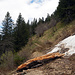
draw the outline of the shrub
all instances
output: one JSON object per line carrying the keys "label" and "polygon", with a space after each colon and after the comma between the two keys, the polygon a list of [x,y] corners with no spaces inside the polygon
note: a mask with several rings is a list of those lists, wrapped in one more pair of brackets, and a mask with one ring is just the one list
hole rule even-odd
{"label": "shrub", "polygon": [[1,67],[4,68],[9,69],[9,70],[13,69],[14,65],[14,56],[12,52],[13,51],[8,51],[10,52],[4,52],[6,53],[2,54],[1,59]]}
{"label": "shrub", "polygon": [[23,58],[16,53],[15,52],[14,59],[15,66],[17,66],[21,64],[23,62],[24,58]]}

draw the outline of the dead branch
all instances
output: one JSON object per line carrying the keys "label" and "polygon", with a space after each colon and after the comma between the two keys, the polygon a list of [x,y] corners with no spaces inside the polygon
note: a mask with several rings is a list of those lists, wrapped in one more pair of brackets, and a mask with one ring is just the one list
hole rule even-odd
{"label": "dead branch", "polygon": [[30,69],[30,68],[39,64],[41,64],[45,61],[43,60],[47,61],[45,60],[50,60],[56,58],[58,58],[64,56],[64,54],[61,54],[57,52],[58,53],[51,53],[38,57],[31,59],[27,61],[23,64],[22,63],[19,67],[18,65],[17,71],[20,71]]}

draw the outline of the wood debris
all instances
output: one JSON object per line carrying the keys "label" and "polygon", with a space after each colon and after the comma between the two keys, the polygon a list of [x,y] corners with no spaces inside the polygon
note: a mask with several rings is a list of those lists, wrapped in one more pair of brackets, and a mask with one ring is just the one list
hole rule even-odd
{"label": "wood debris", "polygon": [[58,53],[51,53],[38,57],[31,59],[27,61],[19,66],[18,65],[17,72],[21,72],[21,71],[29,69],[35,66],[37,67],[40,63],[41,66],[44,62],[48,62],[46,61],[53,59],[51,60],[64,56],[64,54],[61,54],[57,52]]}

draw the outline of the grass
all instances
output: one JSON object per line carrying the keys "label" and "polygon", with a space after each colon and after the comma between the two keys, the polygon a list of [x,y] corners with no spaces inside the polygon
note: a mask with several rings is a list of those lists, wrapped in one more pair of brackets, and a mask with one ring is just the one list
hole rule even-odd
{"label": "grass", "polygon": [[[57,43],[65,38],[73,34],[72,33],[74,33],[75,32],[75,20],[73,21],[69,24],[67,25],[63,23],[61,23],[61,22],[57,23],[57,25],[54,27],[47,30],[47,31],[44,32],[43,36],[39,37],[38,39],[36,35],[31,38],[33,40],[29,42],[32,42],[32,46],[30,48],[32,47],[32,49],[34,49],[33,45],[36,47],[34,44],[37,43],[38,44],[41,45],[41,44],[45,44],[46,41],[49,41],[53,43],[55,43],[55,42]],[[64,34],[65,33],[65,34]],[[58,42],[57,42],[58,41]]]}

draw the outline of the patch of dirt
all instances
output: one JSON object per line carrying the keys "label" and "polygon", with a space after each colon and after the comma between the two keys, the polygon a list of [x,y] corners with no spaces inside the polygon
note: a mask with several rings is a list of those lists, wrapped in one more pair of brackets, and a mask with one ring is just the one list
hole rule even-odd
{"label": "patch of dirt", "polygon": [[49,63],[44,67],[45,71],[48,75],[63,75],[67,74],[71,75],[72,71],[72,67],[69,61],[65,59],[57,59],[54,61]]}
{"label": "patch of dirt", "polygon": [[16,73],[12,75],[44,75],[43,71],[39,69],[30,69],[26,70],[25,72],[25,70],[22,72]]}
{"label": "patch of dirt", "polygon": [[[43,71],[48,75],[75,75],[75,62],[74,58],[75,60],[75,55],[72,56],[68,58],[61,58],[63,59],[60,58],[55,60],[51,62],[46,64],[45,66],[44,64],[44,70]],[[71,59],[71,60],[70,61],[70,59]],[[73,60],[72,61],[72,59],[73,59]]]}
{"label": "patch of dirt", "polygon": [[24,75],[44,75],[42,70],[34,69],[36,70],[32,69],[31,71]]}
{"label": "patch of dirt", "polygon": [[[23,72],[14,74],[12,75],[75,75],[75,54],[67,58],[63,57],[65,58],[59,58],[55,60],[53,60],[48,63],[44,64],[44,65],[37,68],[30,69],[26,70],[23,70]],[[32,54],[34,55],[37,53]]]}

